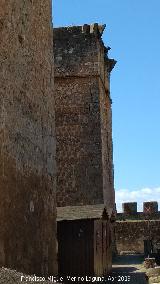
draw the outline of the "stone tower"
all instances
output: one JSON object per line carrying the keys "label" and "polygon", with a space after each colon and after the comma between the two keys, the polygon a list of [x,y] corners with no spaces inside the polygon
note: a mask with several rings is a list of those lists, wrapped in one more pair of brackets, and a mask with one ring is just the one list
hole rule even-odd
{"label": "stone tower", "polygon": [[54,33],[55,74],[56,117],[57,155],[57,205],[60,206],[95,204],[104,203],[107,207],[110,214],[114,206],[113,162],[112,147],[112,117],[110,91],[110,73],[115,64],[114,60],[108,58],[108,49],[104,45],[101,37],[105,27],[97,24],[87,25],[71,27],[55,28]]}
{"label": "stone tower", "polygon": [[51,0],[28,1],[12,0],[1,0],[0,3],[0,265],[7,267],[14,268],[22,272],[40,275],[45,275],[56,272],[56,244],[55,199],[55,138],[54,115],[53,80],[53,44],[51,14]]}

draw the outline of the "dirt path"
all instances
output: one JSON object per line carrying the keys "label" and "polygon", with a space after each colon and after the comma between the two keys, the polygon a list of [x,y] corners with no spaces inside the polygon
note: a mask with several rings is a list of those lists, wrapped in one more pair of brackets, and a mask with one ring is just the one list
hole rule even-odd
{"label": "dirt path", "polygon": [[147,284],[148,282],[146,278],[145,273],[141,272],[140,269],[143,262],[143,256],[139,255],[128,255],[124,256],[118,256],[113,262],[113,268],[111,276],[114,277],[112,283],[117,283],[122,284],[126,283],[133,284]]}

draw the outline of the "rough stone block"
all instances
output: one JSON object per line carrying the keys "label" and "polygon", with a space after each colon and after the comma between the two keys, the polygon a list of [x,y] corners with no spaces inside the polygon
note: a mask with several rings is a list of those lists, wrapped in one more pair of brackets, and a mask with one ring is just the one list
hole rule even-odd
{"label": "rough stone block", "polygon": [[144,202],[143,205],[143,213],[148,214],[153,214],[158,212],[158,202],[154,201],[150,202]]}
{"label": "rough stone block", "polygon": [[130,202],[126,203],[123,203],[122,205],[123,213],[129,215],[136,214],[137,212],[137,202]]}

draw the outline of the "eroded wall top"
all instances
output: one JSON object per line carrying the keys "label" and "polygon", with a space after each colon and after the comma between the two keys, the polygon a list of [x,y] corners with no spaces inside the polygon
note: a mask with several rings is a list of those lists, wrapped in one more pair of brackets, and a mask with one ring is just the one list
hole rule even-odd
{"label": "eroded wall top", "polygon": [[108,58],[108,50],[110,49],[105,47],[101,37],[105,28],[105,25],[99,25],[97,23],[90,25],[86,24],[82,26],[64,27],[54,29],[54,42],[55,64],[56,68],[55,72],[55,76],[76,76],[97,75],[100,73],[101,65],[98,54],[100,51],[100,49],[103,49],[103,58],[105,55],[106,63],[106,68],[107,72],[111,71],[115,64],[115,61]]}

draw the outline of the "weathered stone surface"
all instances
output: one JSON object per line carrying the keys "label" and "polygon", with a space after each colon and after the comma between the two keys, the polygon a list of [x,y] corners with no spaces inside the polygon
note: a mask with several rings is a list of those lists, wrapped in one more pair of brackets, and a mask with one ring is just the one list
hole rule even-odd
{"label": "weathered stone surface", "polygon": [[160,243],[160,220],[155,220],[147,221],[149,220],[144,220],[136,221],[138,220],[133,221],[127,220],[129,221],[117,221],[115,226],[116,240],[116,245],[118,253],[122,251],[134,251],[138,253],[144,253],[144,240],[152,240],[153,246],[156,250],[157,248],[158,243]]}
{"label": "weathered stone surface", "polygon": [[107,206],[108,211],[112,212],[114,201],[113,168],[112,145],[112,119],[109,80],[110,72],[115,62],[109,59],[106,53],[106,49],[102,41],[101,37],[104,27],[96,24],[75,27],[61,28],[54,29],[55,76],[56,110],[57,159],[57,206],[97,204],[104,202]]}
{"label": "weathered stone surface", "polygon": [[143,212],[146,214],[150,214],[148,215],[153,214],[158,212],[158,203],[159,202],[155,201],[150,202],[152,201],[148,202],[144,202],[143,205]]}
{"label": "weathered stone surface", "polygon": [[136,214],[137,212],[137,202],[126,202],[128,203],[124,203],[122,204],[123,212],[123,213],[129,215]]}
{"label": "weathered stone surface", "polygon": [[53,80],[53,45],[51,15],[51,1],[37,1],[1,0],[0,3],[0,264],[30,274],[34,273],[41,274],[54,273],[56,270],[56,251],[55,238],[56,234],[55,211],[55,144],[54,113]]}
{"label": "weathered stone surface", "polygon": [[123,209],[123,213],[117,213],[117,220],[115,229],[116,233],[116,242],[117,248],[119,253],[123,251],[134,251],[138,253],[143,253],[147,250],[146,245],[150,247],[149,243],[144,245],[144,241],[150,240],[152,242],[152,246],[150,248],[153,253],[159,253],[160,249],[160,211],[158,211],[158,202],[144,202],[149,210],[142,212],[137,212],[137,202],[132,202],[130,203],[126,203],[122,204]]}

